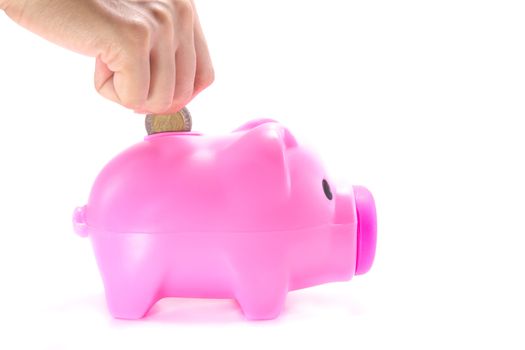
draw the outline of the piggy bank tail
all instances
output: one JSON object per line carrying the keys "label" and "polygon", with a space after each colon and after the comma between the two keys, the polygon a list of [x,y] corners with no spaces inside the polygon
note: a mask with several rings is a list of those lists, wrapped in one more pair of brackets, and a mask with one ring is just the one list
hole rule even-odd
{"label": "piggy bank tail", "polygon": [[73,224],[74,230],[79,236],[83,237],[87,237],[88,235],[85,212],[86,210],[86,206],[81,206],[83,207],[78,207],[74,210],[73,217]]}

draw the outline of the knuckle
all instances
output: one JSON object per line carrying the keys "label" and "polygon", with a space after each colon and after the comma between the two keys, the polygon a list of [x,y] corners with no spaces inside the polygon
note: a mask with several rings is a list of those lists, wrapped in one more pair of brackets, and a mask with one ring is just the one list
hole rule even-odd
{"label": "knuckle", "polygon": [[185,89],[180,89],[175,92],[175,95],[173,99],[173,104],[179,105],[183,105],[187,103],[191,98],[193,94],[193,89],[187,88],[183,88]]}
{"label": "knuckle", "polygon": [[103,88],[107,81],[108,80],[103,80],[97,77],[95,77],[93,82],[95,90],[101,95],[105,97],[106,97],[106,94]]}
{"label": "knuckle", "polygon": [[137,110],[135,109],[140,109],[143,105],[145,101],[139,98],[133,96],[125,95],[123,96],[119,96],[120,102],[121,104],[127,108]]}
{"label": "knuckle", "polygon": [[210,85],[214,82],[215,78],[215,72],[213,68],[211,68],[204,74],[203,79],[203,83],[205,86],[206,87]]}
{"label": "knuckle", "polygon": [[153,1],[149,3],[150,12],[154,20],[161,26],[173,26],[173,11],[171,7],[167,4],[159,1]]}
{"label": "knuckle", "polygon": [[206,88],[212,84],[215,80],[215,74],[214,70],[211,68],[203,72],[196,77],[195,86],[196,90],[201,91],[201,90]]}
{"label": "knuckle", "polygon": [[129,43],[136,49],[141,49],[148,48],[151,40],[152,33],[152,29],[148,22],[144,20],[137,19],[129,22],[125,29],[125,33]]}

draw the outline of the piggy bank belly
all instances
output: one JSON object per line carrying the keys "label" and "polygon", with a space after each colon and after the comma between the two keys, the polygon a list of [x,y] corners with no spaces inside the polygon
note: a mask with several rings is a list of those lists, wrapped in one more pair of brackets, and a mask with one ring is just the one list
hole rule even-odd
{"label": "piggy bank belly", "polygon": [[[91,238],[104,283],[109,310],[115,317],[131,319],[142,318],[154,303],[163,297],[232,298],[237,300],[246,316],[251,319],[264,319],[276,317],[281,312],[287,291],[332,281],[348,280],[353,276],[355,268],[355,237],[350,234],[352,227],[339,226],[291,231],[246,233],[200,233],[184,234],[178,233],[156,234],[116,234],[93,231]],[[336,249],[346,249],[347,255],[342,259],[335,259],[332,255]]]}

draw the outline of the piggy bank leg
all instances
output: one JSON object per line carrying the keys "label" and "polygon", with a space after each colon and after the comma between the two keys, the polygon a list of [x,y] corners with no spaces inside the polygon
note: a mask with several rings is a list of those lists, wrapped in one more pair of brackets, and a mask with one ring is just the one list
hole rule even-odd
{"label": "piggy bank leg", "polygon": [[276,318],[282,311],[285,302],[287,291],[287,284],[284,278],[280,278],[268,270],[267,272],[270,276],[265,278],[260,276],[245,276],[240,281],[240,285],[236,294],[236,299],[240,306],[246,318],[250,320],[266,320]]}
{"label": "piggy bank leg", "polygon": [[108,308],[113,317],[125,319],[137,319],[142,318],[156,301],[160,298],[159,291],[162,282],[163,270],[163,265],[159,257],[159,253],[155,256],[157,244],[153,239],[144,240],[139,236],[130,236],[121,235],[121,237],[96,237],[93,242],[97,259],[104,283],[107,303]]}
{"label": "piggy bank leg", "polygon": [[276,318],[282,311],[288,290],[288,286],[289,276],[284,266],[275,262],[268,262],[268,256],[264,260],[260,260],[260,264],[255,264],[258,268],[253,268],[254,264],[237,265],[237,279],[235,289],[235,298],[240,306],[245,317],[250,320],[266,320]]}
{"label": "piggy bank leg", "polygon": [[157,288],[158,284],[154,285],[147,285],[141,282],[143,279],[138,276],[127,280],[121,278],[105,284],[107,305],[110,312],[113,317],[123,319],[139,319],[145,316],[151,307],[159,298],[157,294]]}

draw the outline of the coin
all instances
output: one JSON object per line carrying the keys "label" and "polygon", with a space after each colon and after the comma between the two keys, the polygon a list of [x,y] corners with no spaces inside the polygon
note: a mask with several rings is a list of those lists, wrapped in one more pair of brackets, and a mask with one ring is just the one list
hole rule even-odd
{"label": "coin", "polygon": [[148,135],[165,132],[186,132],[191,131],[192,124],[192,120],[191,115],[187,108],[185,107],[179,111],[175,113],[171,114],[148,114],[145,120],[145,124]]}

